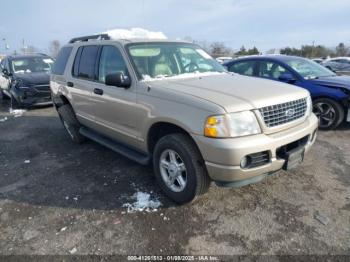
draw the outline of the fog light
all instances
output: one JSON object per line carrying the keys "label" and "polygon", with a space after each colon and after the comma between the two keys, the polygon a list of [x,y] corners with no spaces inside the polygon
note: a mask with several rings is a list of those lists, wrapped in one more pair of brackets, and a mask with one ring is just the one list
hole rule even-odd
{"label": "fog light", "polygon": [[246,168],[248,165],[248,161],[249,163],[248,158],[249,157],[243,157],[240,163],[241,168]]}

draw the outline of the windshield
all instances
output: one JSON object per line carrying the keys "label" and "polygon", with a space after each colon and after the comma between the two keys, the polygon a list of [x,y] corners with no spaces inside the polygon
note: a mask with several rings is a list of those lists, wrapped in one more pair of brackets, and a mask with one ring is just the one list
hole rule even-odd
{"label": "windshield", "polygon": [[29,57],[27,58],[15,59],[11,61],[11,67],[13,72],[16,73],[28,73],[41,72],[45,72],[49,73],[51,70],[52,65],[54,61],[51,58],[47,57]]}
{"label": "windshield", "polygon": [[194,73],[219,72],[224,72],[225,70],[222,66],[203,50],[199,47],[195,45],[183,43],[144,43],[140,44],[134,44],[128,45],[128,51],[138,74],[142,79],[146,80],[166,77],[170,77]]}
{"label": "windshield", "polygon": [[285,62],[290,66],[296,71],[305,79],[314,79],[324,77],[335,76],[335,74],[331,71],[323,66],[313,61],[306,59],[298,58],[297,58],[289,60]]}

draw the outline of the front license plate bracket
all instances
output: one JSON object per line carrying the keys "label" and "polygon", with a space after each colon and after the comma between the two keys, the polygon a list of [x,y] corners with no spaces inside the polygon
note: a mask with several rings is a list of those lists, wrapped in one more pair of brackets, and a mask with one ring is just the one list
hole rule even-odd
{"label": "front license plate bracket", "polygon": [[284,160],[285,158],[285,162],[282,168],[285,170],[290,170],[294,168],[302,163],[304,159],[304,155],[305,149],[304,147],[302,148],[298,148],[293,150],[289,152],[286,152],[285,155]]}

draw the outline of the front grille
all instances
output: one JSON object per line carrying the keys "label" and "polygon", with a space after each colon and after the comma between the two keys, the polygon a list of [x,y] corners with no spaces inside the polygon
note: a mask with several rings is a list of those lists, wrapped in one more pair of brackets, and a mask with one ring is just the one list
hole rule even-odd
{"label": "front grille", "polygon": [[304,99],[300,99],[280,104],[264,107],[259,109],[262,116],[267,127],[273,127],[287,123],[303,117],[305,114],[307,107],[307,98],[302,98]]}
{"label": "front grille", "polygon": [[248,168],[252,168],[264,165],[270,162],[270,157],[268,151],[264,151],[262,152],[251,154],[247,156],[248,160]]}

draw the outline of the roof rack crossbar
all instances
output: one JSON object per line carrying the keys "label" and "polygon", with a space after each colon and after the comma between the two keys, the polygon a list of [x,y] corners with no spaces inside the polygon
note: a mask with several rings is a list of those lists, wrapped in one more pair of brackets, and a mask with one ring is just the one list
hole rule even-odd
{"label": "roof rack crossbar", "polygon": [[97,35],[93,35],[80,37],[74,38],[69,41],[69,43],[81,42],[85,42],[93,39],[109,40],[111,39],[109,35],[107,34],[99,34]]}

